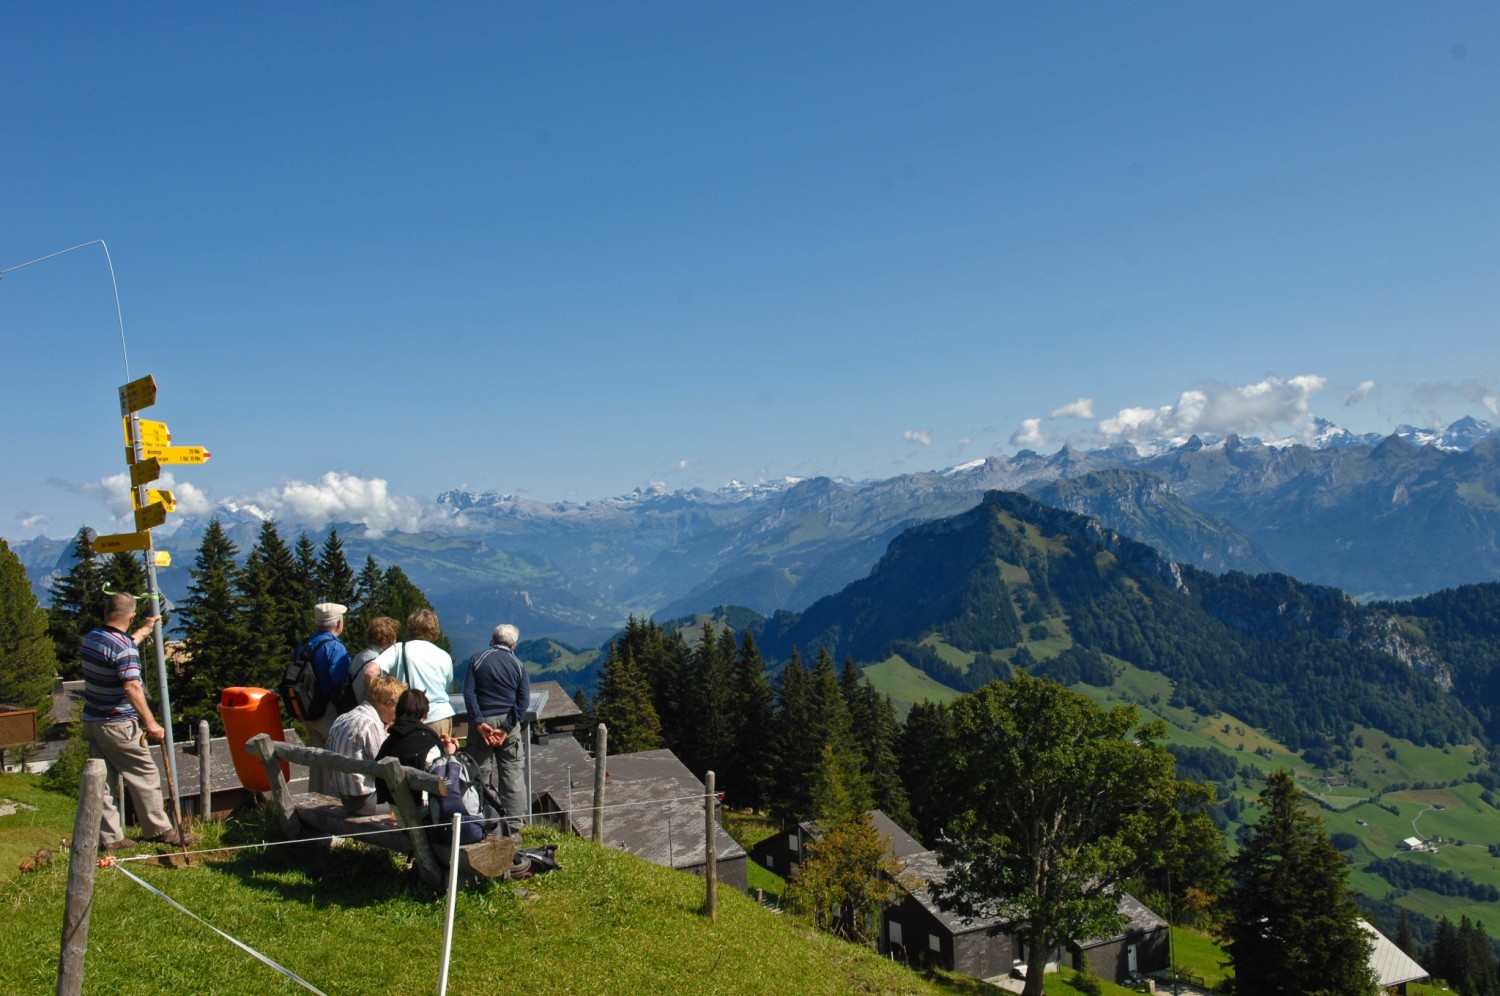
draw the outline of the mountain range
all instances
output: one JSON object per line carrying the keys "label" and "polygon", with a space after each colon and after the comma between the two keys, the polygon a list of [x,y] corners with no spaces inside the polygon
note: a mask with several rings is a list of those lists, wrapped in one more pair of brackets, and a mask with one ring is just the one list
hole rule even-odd
{"label": "mountain range", "polygon": [[[675,617],[727,603],[765,614],[801,610],[866,575],[905,528],[972,509],[989,490],[1026,491],[1045,503],[1083,514],[1180,562],[1213,571],[1282,572],[1372,598],[1411,597],[1460,584],[1500,579],[1500,430],[1467,417],[1441,430],[1402,426],[1389,436],[1356,435],[1321,420],[1305,442],[1196,437],[1085,451],[1067,446],[1049,456],[1030,451],[876,481],[817,478],[679,491],[653,490],[582,503],[548,503],[501,493],[444,492],[422,532],[374,534],[355,522],[337,525],[355,568],[368,556],[401,566],[430,597],[459,646],[481,641],[497,619],[510,618],[529,633],[588,643],[611,631],[629,614]],[[45,584],[71,559],[68,541],[37,539],[13,544],[45,602]],[[203,522],[186,520],[170,540],[178,565],[162,575],[166,593],[180,599]],[[262,522],[251,510],[225,507],[217,514],[243,554]]]}

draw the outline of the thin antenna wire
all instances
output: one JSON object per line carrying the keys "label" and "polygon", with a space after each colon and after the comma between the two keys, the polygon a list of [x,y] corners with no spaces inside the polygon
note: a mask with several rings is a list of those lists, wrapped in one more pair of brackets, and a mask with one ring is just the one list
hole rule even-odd
{"label": "thin antenna wire", "polygon": [[109,250],[103,239],[98,239],[48,254],[38,258],[0,270],[0,278],[9,273],[53,258],[70,252],[97,244],[103,248],[110,274],[117,314],[125,372],[126,381],[130,381],[128,355],[122,309],[116,276]]}

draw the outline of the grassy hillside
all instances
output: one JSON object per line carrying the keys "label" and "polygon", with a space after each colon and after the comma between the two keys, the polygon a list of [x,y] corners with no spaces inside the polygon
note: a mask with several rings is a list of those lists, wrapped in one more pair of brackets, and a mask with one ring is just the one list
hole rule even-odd
{"label": "grassy hillside", "polygon": [[[536,831],[536,837],[557,841],[561,870],[520,883],[494,882],[459,896],[449,992],[499,991],[589,993],[672,991],[703,993],[886,993],[979,992],[979,985],[963,979],[928,980],[863,950],[814,931],[792,917],[773,914],[732,890],[721,889],[718,922],[701,917],[702,881],[584,841]],[[136,861],[125,866],[210,922],[330,992],[435,992],[441,956],[443,900],[419,888],[390,853],[347,844],[327,850],[308,843],[233,852],[221,860],[176,871]],[[111,994],[293,992],[304,991],[148,893],[116,870],[99,871],[89,938],[86,991]],[[39,872],[19,876],[13,862],[0,871],[5,887],[5,940],[0,945],[0,985],[10,992],[49,992],[54,986],[66,877],[65,860]],[[71,829],[71,806],[59,806],[28,776],[0,776],[0,796],[38,806],[0,819],[0,839],[9,844],[23,828],[52,842]],[[253,824],[207,824],[203,836],[210,843],[249,842],[260,830]]]}

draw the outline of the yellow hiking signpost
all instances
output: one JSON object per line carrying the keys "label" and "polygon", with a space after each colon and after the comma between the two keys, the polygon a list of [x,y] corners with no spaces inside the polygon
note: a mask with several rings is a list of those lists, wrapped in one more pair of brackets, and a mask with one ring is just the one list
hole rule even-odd
{"label": "yellow hiking signpost", "polygon": [[[140,419],[138,411],[156,404],[157,386],[153,376],[147,375],[119,387],[120,410],[126,448],[126,461],[130,475],[136,532],[99,536],[92,542],[96,553],[142,551],[146,565],[151,603],[149,614],[159,616],[159,588],[155,570],[171,566],[170,553],[153,549],[151,530],[164,524],[168,515],[175,511],[176,501],[171,491],[147,487],[160,477],[164,465],[205,463],[212,455],[202,446],[173,446],[171,434],[165,422]],[[166,756],[175,756],[161,625],[158,618],[154,633]],[[173,765],[167,772],[174,803],[178,795],[177,775]],[[182,823],[177,813],[179,831]]]}

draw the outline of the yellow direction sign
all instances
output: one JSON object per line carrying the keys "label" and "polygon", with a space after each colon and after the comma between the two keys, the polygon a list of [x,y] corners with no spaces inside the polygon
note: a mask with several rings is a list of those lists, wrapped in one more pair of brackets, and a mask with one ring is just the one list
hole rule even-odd
{"label": "yellow direction sign", "polygon": [[122,416],[127,416],[132,412],[152,406],[156,402],[157,386],[153,376],[148,375],[123,385],[119,389],[120,404]]}
{"label": "yellow direction sign", "polygon": [[211,457],[211,453],[201,446],[168,446],[159,448],[148,448],[147,456],[153,456],[162,464],[203,464]]}
{"label": "yellow direction sign", "polygon": [[151,539],[149,532],[136,532],[132,533],[101,535],[97,536],[91,545],[94,551],[99,554],[146,550],[150,549]]}
{"label": "yellow direction sign", "polygon": [[[211,453],[201,446],[171,446],[146,444],[142,447],[144,459],[156,459],[159,465],[176,464],[203,464],[211,457]],[[126,446],[126,462],[133,465],[135,461],[135,448]]]}
{"label": "yellow direction sign", "polygon": [[[147,489],[146,504],[159,503],[165,504],[166,510],[170,513],[175,511],[175,497],[171,491],[167,490]],[[139,510],[142,506],[139,499],[137,490],[132,489],[132,499],[133,507]]]}
{"label": "yellow direction sign", "polygon": [[[137,419],[141,441],[148,445],[154,444],[164,446],[171,443],[171,435],[166,423],[142,419]],[[122,419],[124,430],[124,439],[127,444],[133,444],[131,433],[131,420],[128,416]]]}
{"label": "yellow direction sign", "polygon": [[144,531],[164,524],[169,510],[164,502],[157,501],[144,508],[135,511],[134,516],[137,530]]}
{"label": "yellow direction sign", "polygon": [[171,566],[171,554],[167,551],[159,550],[154,552],[154,563],[157,568],[166,568]]}
{"label": "yellow direction sign", "polygon": [[127,447],[127,462],[131,462],[130,473],[132,488],[141,487],[157,479],[161,473],[160,461],[153,457],[145,459],[137,463],[132,460],[133,452]]}

